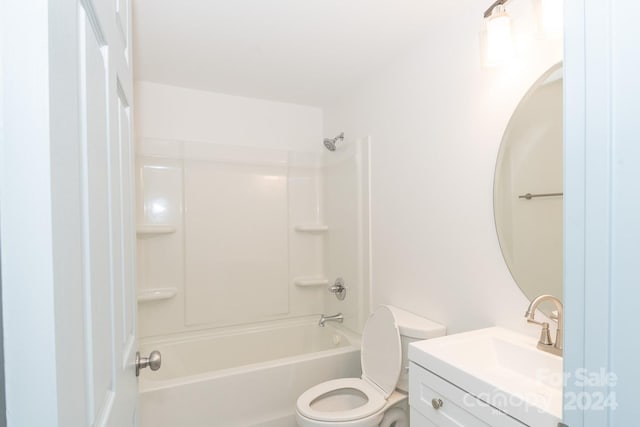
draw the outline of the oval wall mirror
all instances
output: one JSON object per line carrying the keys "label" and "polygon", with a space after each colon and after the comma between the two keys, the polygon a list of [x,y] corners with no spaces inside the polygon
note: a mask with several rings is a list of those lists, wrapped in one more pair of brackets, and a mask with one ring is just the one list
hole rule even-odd
{"label": "oval wall mirror", "polygon": [[[522,99],[513,114],[504,133],[497,160],[494,181],[494,214],[498,237],[503,256],[515,281],[530,300],[541,294],[550,294],[562,299],[563,255],[563,140],[563,90],[562,63],[552,67],[537,80]],[[549,314],[552,307],[543,307],[543,311]]]}

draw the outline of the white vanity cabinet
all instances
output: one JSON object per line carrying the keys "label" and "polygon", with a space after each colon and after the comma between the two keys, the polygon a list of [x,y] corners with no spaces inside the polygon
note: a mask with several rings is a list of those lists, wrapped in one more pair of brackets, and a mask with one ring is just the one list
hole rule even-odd
{"label": "white vanity cabinet", "polygon": [[447,427],[451,426],[480,427],[522,427],[527,425],[481,401],[470,394],[436,375],[418,364],[411,362],[409,372],[409,401],[411,412],[411,427]]}

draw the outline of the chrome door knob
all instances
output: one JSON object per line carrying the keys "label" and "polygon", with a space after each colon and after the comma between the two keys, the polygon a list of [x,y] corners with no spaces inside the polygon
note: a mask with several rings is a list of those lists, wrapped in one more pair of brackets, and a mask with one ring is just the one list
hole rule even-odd
{"label": "chrome door knob", "polygon": [[150,353],[149,357],[141,357],[139,352],[136,353],[136,360],[135,364],[136,368],[136,376],[139,376],[140,370],[149,367],[153,371],[160,369],[161,365],[161,352],[155,350]]}

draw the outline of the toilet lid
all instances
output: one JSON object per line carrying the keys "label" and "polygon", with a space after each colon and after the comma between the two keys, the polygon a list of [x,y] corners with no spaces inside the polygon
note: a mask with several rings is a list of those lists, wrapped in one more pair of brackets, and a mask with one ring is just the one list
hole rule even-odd
{"label": "toilet lid", "polygon": [[383,392],[385,400],[395,389],[401,372],[402,356],[402,351],[399,330],[393,312],[386,306],[379,306],[367,321],[362,336],[361,362],[363,374],[362,378],[369,381],[378,387]]}

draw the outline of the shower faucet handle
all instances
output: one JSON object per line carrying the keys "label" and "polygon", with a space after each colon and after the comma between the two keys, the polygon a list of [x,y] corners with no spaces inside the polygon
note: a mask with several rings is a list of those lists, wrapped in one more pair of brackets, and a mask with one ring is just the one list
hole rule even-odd
{"label": "shower faucet handle", "polygon": [[329,286],[328,290],[330,291],[328,292],[335,294],[337,299],[340,300],[344,300],[346,296],[346,288],[344,284],[344,279],[340,277],[338,277],[335,281],[333,285]]}

